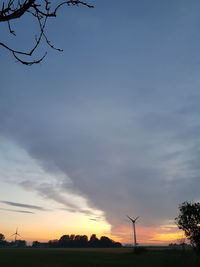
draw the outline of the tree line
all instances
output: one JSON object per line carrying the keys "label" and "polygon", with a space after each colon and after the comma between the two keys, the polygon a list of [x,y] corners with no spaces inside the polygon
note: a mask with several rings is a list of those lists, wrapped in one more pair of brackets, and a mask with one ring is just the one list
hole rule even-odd
{"label": "tree line", "polygon": [[10,242],[6,240],[4,234],[0,233],[0,248],[6,248],[21,247],[26,247],[27,244],[25,240],[18,240],[12,241]]}
{"label": "tree line", "polygon": [[89,240],[87,236],[88,235],[75,235],[71,234],[73,235],[65,235],[61,236],[59,240],[51,240],[47,243],[43,243],[36,241],[33,242],[32,246],[35,247],[40,247],[59,248],[93,248],[91,247],[98,248],[107,248],[122,247],[121,243],[113,241],[113,240],[105,236],[101,236],[99,240],[96,235],[97,234],[92,234]]}
{"label": "tree line", "polygon": [[[72,234],[70,235],[64,235],[59,238],[61,239],[55,240],[50,240],[46,242],[33,241],[32,246],[34,248],[111,248],[122,247],[121,243],[113,241],[113,240],[106,236],[101,236],[99,240],[96,235],[97,234],[92,234],[90,238],[87,237],[87,235],[76,235]],[[6,248],[13,247],[26,247],[28,243],[24,240],[18,240],[9,242],[5,240],[5,236],[2,234],[0,234],[0,247],[8,247]]]}

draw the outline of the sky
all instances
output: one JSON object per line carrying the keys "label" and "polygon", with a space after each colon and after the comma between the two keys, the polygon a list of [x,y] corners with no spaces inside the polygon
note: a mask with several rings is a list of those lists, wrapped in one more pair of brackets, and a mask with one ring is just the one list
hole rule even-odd
{"label": "sky", "polygon": [[[17,226],[21,236],[28,241],[57,239],[64,234],[106,235],[125,244],[133,241],[130,222],[126,216],[140,217],[137,223],[138,242],[144,244],[162,244],[176,241],[183,236],[174,223],[174,219],[178,214],[178,206],[185,201],[200,201],[200,182],[199,171],[200,149],[200,122],[199,118],[200,108],[200,47],[199,16],[200,4],[198,0],[171,0],[167,1],[155,0],[128,0],[124,2],[117,0],[87,0],[96,7],[92,10],[85,7],[66,7],[61,10],[56,18],[48,21],[47,33],[52,43],[65,51],[61,52],[50,50],[43,44],[36,55],[41,55],[46,48],[49,53],[42,63],[28,67],[15,62],[14,58],[4,49],[0,48],[0,68],[1,72],[0,101],[0,229],[9,241]],[[35,24],[28,16],[13,24],[17,37],[8,37],[7,30],[2,24],[2,40],[8,43],[12,41],[13,46],[24,49],[29,47],[37,29]]]}

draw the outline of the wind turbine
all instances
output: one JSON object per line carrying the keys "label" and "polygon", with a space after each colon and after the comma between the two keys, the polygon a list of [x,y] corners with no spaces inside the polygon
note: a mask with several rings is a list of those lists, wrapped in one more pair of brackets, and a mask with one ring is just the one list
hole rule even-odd
{"label": "wind turbine", "polygon": [[16,243],[17,237],[17,236],[21,237],[18,233],[18,228],[16,228],[16,232],[10,236],[15,236],[14,242],[15,241]]}
{"label": "wind turbine", "polygon": [[134,240],[134,245],[135,249],[137,245],[136,234],[136,229],[135,224],[139,217],[137,217],[134,219],[133,219],[127,215],[127,216],[130,220],[132,223],[133,230]]}

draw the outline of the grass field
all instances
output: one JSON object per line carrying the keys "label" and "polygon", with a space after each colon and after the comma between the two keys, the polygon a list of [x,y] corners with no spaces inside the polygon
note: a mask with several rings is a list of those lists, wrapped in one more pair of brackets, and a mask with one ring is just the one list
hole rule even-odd
{"label": "grass field", "polygon": [[184,251],[166,250],[155,249],[141,254],[133,254],[131,249],[124,248],[122,249],[31,249],[27,248],[25,249],[0,249],[0,266],[3,267],[64,267],[106,267],[110,266],[119,267],[117,266],[126,267],[132,267],[130,266],[140,267],[200,267],[200,258],[194,252],[190,251],[182,252]]}

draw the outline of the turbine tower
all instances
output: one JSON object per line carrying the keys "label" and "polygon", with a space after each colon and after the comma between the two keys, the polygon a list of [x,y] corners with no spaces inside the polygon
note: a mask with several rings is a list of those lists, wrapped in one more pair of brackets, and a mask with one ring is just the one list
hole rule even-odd
{"label": "turbine tower", "polygon": [[134,248],[136,248],[137,244],[136,233],[136,229],[135,224],[139,217],[137,217],[134,219],[133,219],[127,215],[127,216],[132,223],[133,230],[134,240]]}
{"label": "turbine tower", "polygon": [[17,236],[21,237],[18,233],[18,228],[16,228],[16,232],[10,236],[15,236],[14,242],[15,241],[16,243],[17,239]]}

